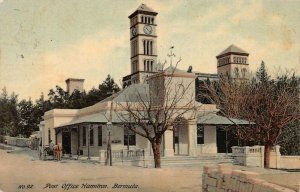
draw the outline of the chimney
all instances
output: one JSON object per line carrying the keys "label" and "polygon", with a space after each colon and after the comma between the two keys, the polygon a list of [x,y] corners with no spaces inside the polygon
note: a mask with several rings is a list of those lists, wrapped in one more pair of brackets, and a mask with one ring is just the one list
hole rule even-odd
{"label": "chimney", "polygon": [[65,81],[66,83],[67,92],[68,92],[70,96],[74,91],[74,90],[78,90],[79,92],[83,92],[84,90],[83,83],[84,85],[84,79],[70,78],[69,78]]}

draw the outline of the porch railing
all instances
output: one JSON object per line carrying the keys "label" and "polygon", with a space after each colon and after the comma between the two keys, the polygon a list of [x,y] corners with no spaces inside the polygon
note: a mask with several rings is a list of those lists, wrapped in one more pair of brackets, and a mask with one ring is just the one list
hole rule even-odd
{"label": "porch railing", "polygon": [[[125,163],[129,163],[133,164],[135,162],[136,164],[140,164],[140,162],[144,162],[145,160],[145,150],[141,149],[129,150],[122,149],[124,150],[112,150],[112,163],[115,164]],[[105,164],[105,163],[107,159],[107,151],[105,150],[100,150],[99,152],[100,157],[99,155],[100,164]]]}

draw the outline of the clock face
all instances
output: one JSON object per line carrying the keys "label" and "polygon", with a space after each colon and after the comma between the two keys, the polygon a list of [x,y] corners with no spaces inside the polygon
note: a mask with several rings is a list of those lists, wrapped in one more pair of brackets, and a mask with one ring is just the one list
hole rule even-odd
{"label": "clock face", "polygon": [[131,30],[132,36],[135,36],[137,33],[137,31],[135,27],[134,26]]}
{"label": "clock face", "polygon": [[143,31],[144,29],[144,33],[147,34],[151,34],[152,32],[152,27],[149,25],[145,25]]}

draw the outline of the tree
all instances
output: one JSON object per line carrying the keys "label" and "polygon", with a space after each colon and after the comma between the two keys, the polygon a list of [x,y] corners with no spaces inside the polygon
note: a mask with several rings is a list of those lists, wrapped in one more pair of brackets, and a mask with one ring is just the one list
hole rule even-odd
{"label": "tree", "polygon": [[221,78],[214,86],[206,85],[206,89],[210,91],[206,96],[216,103],[223,115],[229,118],[240,118],[248,120],[255,123],[255,125],[250,125],[247,127],[241,127],[237,125],[238,129],[238,137],[239,137],[247,141],[253,141],[259,143],[264,144],[265,148],[265,167],[269,169],[270,163],[270,152],[273,146],[277,144],[284,130],[300,119],[299,102],[299,97],[297,87],[297,79],[292,75],[285,74],[274,79],[270,79],[263,62],[257,73],[257,77],[248,82],[237,82],[227,78]]}
{"label": "tree", "polygon": [[33,131],[37,131],[39,129],[37,125],[38,125],[40,119],[36,117],[36,109],[33,104],[31,100],[32,99],[27,100],[29,101],[23,100],[18,104],[18,111],[20,119],[18,128],[17,132],[18,136],[19,134],[29,137]]}
{"label": "tree", "polygon": [[79,109],[83,108],[87,106],[86,98],[86,94],[84,90],[84,92],[77,91],[79,90],[74,90],[74,92],[69,96],[68,101],[67,107],[73,109]]}
{"label": "tree", "polygon": [[9,96],[5,87],[4,87],[0,96],[0,134],[5,135],[17,136],[16,135],[16,131],[18,127],[19,118],[18,114],[17,105],[18,101],[18,97],[14,92],[10,95]]}
{"label": "tree", "polygon": [[110,75],[107,75],[107,77],[100,85],[99,83],[98,89],[94,88],[94,87],[90,90],[86,96],[87,107],[101,101],[102,100],[119,91],[121,91],[120,90],[119,86],[115,83],[113,77],[112,79]]}
{"label": "tree", "polygon": [[175,67],[170,67],[166,70],[152,76],[148,80],[148,84],[142,85],[136,85],[140,88],[136,88],[133,93],[131,92],[125,102],[117,102],[117,106],[121,112],[117,112],[118,115],[128,129],[150,141],[154,157],[155,168],[161,168],[161,158],[160,150],[162,137],[167,130],[173,131],[173,125],[180,122],[176,121],[184,116],[189,116],[189,118],[193,118],[195,107],[194,89],[191,88],[195,78],[190,78],[186,81],[179,78],[174,77],[174,73],[176,70],[177,64],[181,61],[179,60]]}

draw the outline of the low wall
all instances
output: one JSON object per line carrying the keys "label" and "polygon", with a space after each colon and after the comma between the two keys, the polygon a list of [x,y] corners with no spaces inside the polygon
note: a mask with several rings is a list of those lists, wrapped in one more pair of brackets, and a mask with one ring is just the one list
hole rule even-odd
{"label": "low wall", "polygon": [[[278,166],[272,166],[271,168],[289,169],[300,169],[300,156],[281,156],[279,157],[278,157],[277,161],[279,161],[277,165]],[[275,163],[276,161],[276,159],[273,159],[276,157],[272,157],[271,160],[271,164],[273,160]],[[274,162],[273,164],[275,164]]]}
{"label": "low wall", "polygon": [[[264,146],[242,147],[238,147],[234,146],[233,148],[232,146],[232,155],[235,160],[237,164],[245,166],[262,167],[264,167]],[[300,156],[281,156],[280,151],[280,145],[279,147],[278,145],[274,147],[270,153],[270,168],[285,169],[300,169]]]}
{"label": "low wall", "polygon": [[213,192],[217,191],[223,192],[227,191],[236,192],[293,192],[295,191],[275,184],[270,183],[264,180],[258,178],[259,174],[254,172],[245,171],[239,170],[233,170],[232,165],[220,165],[216,166],[205,166],[203,171],[202,180],[202,192]]}
{"label": "low wall", "polygon": [[263,167],[264,165],[264,147],[262,146],[255,146],[251,147],[245,146],[247,147],[241,147],[233,146],[232,149],[232,155],[237,163],[240,165],[247,166],[259,167]]}
{"label": "low wall", "polygon": [[4,140],[5,140],[4,142],[9,145],[23,147],[30,147],[31,145],[31,140],[28,138],[22,138],[14,137],[4,136]]}

